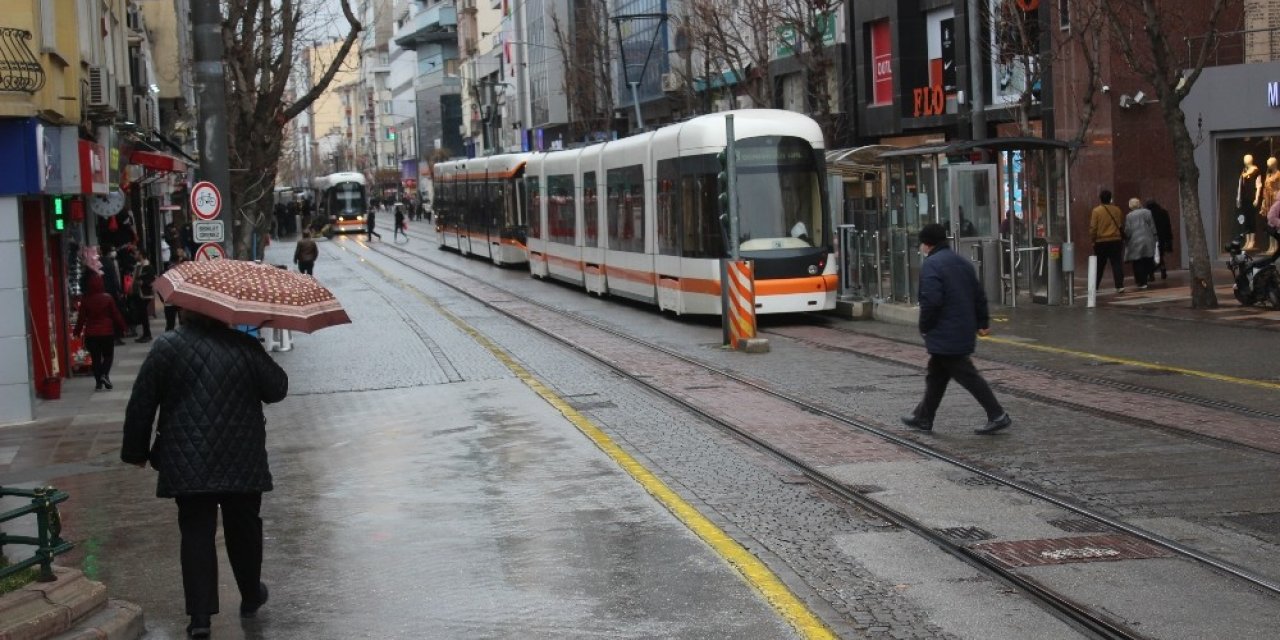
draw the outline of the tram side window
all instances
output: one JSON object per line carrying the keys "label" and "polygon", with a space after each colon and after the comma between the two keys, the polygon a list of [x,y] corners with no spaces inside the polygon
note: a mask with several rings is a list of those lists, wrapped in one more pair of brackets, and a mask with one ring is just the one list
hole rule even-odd
{"label": "tram side window", "polygon": [[645,251],[644,224],[644,209],[643,170],[641,165],[632,165],[606,171],[606,177],[608,204],[607,216],[608,220],[609,248],[617,250],[641,253]]}
{"label": "tram side window", "polygon": [[721,168],[713,155],[683,158],[681,166],[681,178],[682,256],[694,258],[721,258],[725,256],[725,242],[728,221],[721,221],[719,212],[717,175]]}
{"label": "tram side window", "polygon": [[599,247],[599,222],[598,199],[596,177],[596,172],[592,171],[583,174],[583,205],[584,227],[584,247]]}
{"label": "tram side window", "polygon": [[576,219],[574,181],[572,174],[548,175],[547,182],[548,199],[547,204],[548,230],[548,241],[572,245],[576,243]]}
{"label": "tram side window", "polygon": [[679,221],[680,203],[676,195],[676,183],[678,179],[678,160],[670,159],[657,162],[657,192],[655,204],[658,246],[658,253],[662,255],[680,255],[680,226]]}
{"label": "tram side window", "polygon": [[537,176],[528,176],[524,181],[527,198],[528,207],[527,212],[528,226],[528,237],[533,238],[541,238],[542,223],[541,200],[541,195],[539,179]]}
{"label": "tram side window", "polygon": [[499,180],[495,180],[488,183],[486,209],[487,209],[486,222],[491,232],[496,234],[503,226],[504,184]]}

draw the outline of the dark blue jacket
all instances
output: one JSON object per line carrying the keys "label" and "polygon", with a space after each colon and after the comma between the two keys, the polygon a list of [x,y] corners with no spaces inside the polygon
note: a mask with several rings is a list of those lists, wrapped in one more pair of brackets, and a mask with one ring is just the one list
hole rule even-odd
{"label": "dark blue jacket", "polygon": [[976,271],[970,261],[952,251],[946,244],[935,247],[922,263],[919,292],[920,311],[919,328],[924,337],[927,350],[930,354],[945,355],[968,355],[975,351],[977,330],[989,328],[989,319],[987,301],[984,291],[977,278]]}

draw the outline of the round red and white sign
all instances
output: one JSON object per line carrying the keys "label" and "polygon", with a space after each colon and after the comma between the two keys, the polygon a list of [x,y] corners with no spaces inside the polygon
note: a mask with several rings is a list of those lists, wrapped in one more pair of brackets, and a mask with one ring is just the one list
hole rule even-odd
{"label": "round red and white sign", "polygon": [[223,247],[217,243],[207,243],[200,246],[196,251],[194,261],[209,261],[221,259],[225,257]]}
{"label": "round red and white sign", "polygon": [[201,181],[194,185],[191,191],[190,200],[193,213],[199,218],[205,220],[211,220],[217,217],[222,207],[222,198],[216,186],[207,181]]}

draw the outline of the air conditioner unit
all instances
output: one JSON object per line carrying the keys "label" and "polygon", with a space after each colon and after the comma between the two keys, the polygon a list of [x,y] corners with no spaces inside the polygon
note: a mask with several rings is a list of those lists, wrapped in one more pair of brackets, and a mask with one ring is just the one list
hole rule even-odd
{"label": "air conditioner unit", "polygon": [[664,92],[675,92],[680,91],[683,87],[683,78],[679,75],[675,73],[666,73],[661,75],[661,87]]}
{"label": "air conditioner unit", "polygon": [[110,70],[100,65],[93,65],[89,67],[88,80],[89,85],[88,96],[88,104],[89,108],[103,109],[115,111],[117,103],[117,88]]}

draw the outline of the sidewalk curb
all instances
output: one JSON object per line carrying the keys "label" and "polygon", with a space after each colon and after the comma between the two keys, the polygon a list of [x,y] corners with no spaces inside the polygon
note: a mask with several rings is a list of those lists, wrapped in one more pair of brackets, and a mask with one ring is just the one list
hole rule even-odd
{"label": "sidewalk curb", "polygon": [[[35,582],[0,598],[0,640],[42,640],[55,637],[62,638],[68,632],[73,633],[68,638],[94,638],[131,639],[140,637],[142,630],[142,611],[137,605],[115,601],[108,602],[105,584],[89,580],[80,571],[62,567],[54,567],[56,581],[47,583]],[[78,626],[87,621],[97,625],[93,628]]]}

